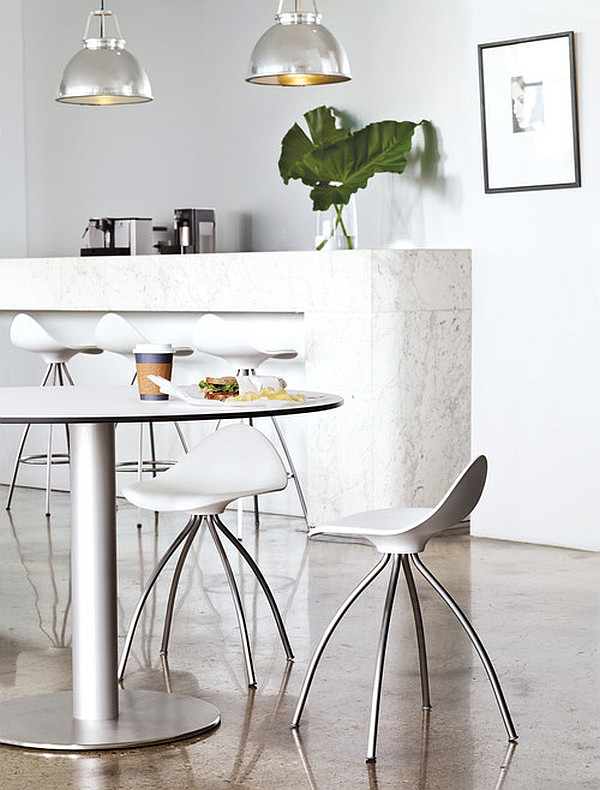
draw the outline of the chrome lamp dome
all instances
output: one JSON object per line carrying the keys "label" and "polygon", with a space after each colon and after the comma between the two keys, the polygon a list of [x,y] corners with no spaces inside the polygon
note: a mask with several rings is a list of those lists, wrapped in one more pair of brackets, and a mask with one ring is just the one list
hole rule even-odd
{"label": "chrome lamp dome", "polygon": [[321,22],[322,18],[316,7],[316,3],[312,3],[314,10],[310,12],[302,11],[302,2],[295,0],[293,12],[282,12],[283,0],[281,0],[275,17],[276,23],[263,34],[255,46],[250,59],[250,64],[246,81],[257,84],[291,86],[305,86],[344,82],[351,79],[349,62],[343,47],[332,33]]}
{"label": "chrome lamp dome", "polygon": [[[64,103],[88,105],[106,105],[139,103],[152,101],[153,97],[150,82],[146,73],[138,61],[125,47],[125,43],[116,16],[110,11],[104,9],[104,0],[102,0],[101,8],[89,14],[83,41],[83,48],[71,58],[64,69],[55,101]],[[98,17],[100,25],[99,37],[88,36],[91,21]],[[112,37],[106,35],[105,27],[107,18],[113,19],[117,35]]]}

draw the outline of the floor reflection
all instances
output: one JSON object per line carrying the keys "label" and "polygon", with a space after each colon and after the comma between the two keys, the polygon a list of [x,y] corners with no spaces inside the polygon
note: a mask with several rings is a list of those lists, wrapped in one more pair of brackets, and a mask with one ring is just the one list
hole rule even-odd
{"label": "floor reflection", "polygon": [[53,539],[51,518],[44,515],[41,532],[45,537],[45,542],[40,546],[36,541],[35,545],[29,547],[20,539],[17,524],[12,512],[7,511],[7,517],[18,558],[32,594],[32,603],[36,613],[38,626],[52,647],[61,648],[70,646],[71,642],[69,613],[71,606],[71,587],[70,568],[67,549],[66,562],[64,546],[56,553]]}
{"label": "floor reflection", "polygon": [[[428,774],[428,767],[430,752],[429,744],[430,736],[430,717],[431,711],[422,711],[422,717],[420,758],[418,768],[418,775],[413,782],[406,778],[400,780],[403,786],[410,786],[411,790],[428,790],[431,786],[438,787],[437,781],[430,785]],[[300,728],[293,728],[291,732],[307,781],[307,785],[310,790],[329,790],[331,779],[329,775],[318,782],[314,772],[301,736]],[[487,788],[477,786],[477,790],[502,790],[504,785],[517,743],[508,743],[503,753],[497,775]],[[365,762],[365,768],[366,780],[362,786],[368,790],[384,790],[391,787],[386,777],[380,782],[378,776],[378,762]],[[360,790],[358,785],[355,790]]]}
{"label": "floor reflection", "polygon": [[[366,723],[373,678],[373,651],[381,619],[381,595],[365,596],[329,648],[299,733],[289,729],[297,698],[314,647],[341,598],[374,563],[366,546],[306,540],[299,521],[266,515],[257,534],[248,526],[244,541],[264,569],[285,619],[297,662],[287,665],[269,610],[252,576],[244,571],[241,578],[255,654],[258,689],[248,692],[234,609],[218,558],[208,540],[198,541],[182,582],[168,662],[160,663],[159,648],[168,581],[161,585],[134,644],[135,654],[123,686],[195,695],[221,710],[222,725],[201,738],[167,745],[101,753],[53,754],[0,746],[0,789],[42,787],[46,790],[141,790],[171,788],[178,790],[304,790],[518,790],[560,786],[560,790],[596,790],[600,768],[598,741],[600,714],[600,665],[591,659],[600,643],[600,554],[453,536],[428,544],[428,559],[485,636],[522,736],[518,748],[507,745],[487,679],[458,624],[425,588],[422,598],[429,650],[434,708],[428,718],[421,715],[415,640],[407,600],[401,601],[392,624],[377,764],[366,765]],[[43,492],[23,489],[11,515],[0,509],[0,699],[70,688],[69,499],[56,494],[50,523],[42,517]],[[120,637],[124,634],[142,587],[158,557],[181,528],[181,516],[144,514],[142,529],[136,527],[137,511],[119,502],[118,519]],[[544,624],[531,639],[532,622]],[[577,710],[565,729],[565,712]]]}

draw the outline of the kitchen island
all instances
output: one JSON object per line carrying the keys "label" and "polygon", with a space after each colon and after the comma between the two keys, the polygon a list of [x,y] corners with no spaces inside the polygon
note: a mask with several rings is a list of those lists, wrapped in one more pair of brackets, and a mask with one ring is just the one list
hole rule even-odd
{"label": "kitchen island", "polygon": [[[158,322],[184,314],[272,314],[274,324],[287,314],[301,319],[305,353],[303,379],[306,388],[334,392],[344,397],[345,406],[332,414],[306,417],[306,491],[312,518],[317,522],[372,507],[432,505],[470,457],[470,421],[471,299],[469,250],[366,250],[332,252],[228,253],[224,254],[0,260],[0,311],[3,352],[24,355],[10,348],[7,330],[14,312],[51,313],[58,318],[95,316],[108,311],[151,316]],[[17,381],[7,368],[0,372],[0,384],[37,384],[37,374]],[[3,454],[12,457],[11,441],[4,443]],[[273,345],[280,345],[275,331]]]}

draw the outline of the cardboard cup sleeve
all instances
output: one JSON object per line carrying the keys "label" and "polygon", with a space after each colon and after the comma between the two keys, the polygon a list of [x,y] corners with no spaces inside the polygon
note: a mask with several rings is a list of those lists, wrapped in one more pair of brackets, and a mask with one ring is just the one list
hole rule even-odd
{"label": "cardboard cup sleeve", "polygon": [[167,400],[169,396],[161,392],[158,386],[149,379],[147,375],[155,375],[170,380],[172,375],[173,353],[172,347],[164,344],[144,344],[134,347],[139,395],[141,400]]}

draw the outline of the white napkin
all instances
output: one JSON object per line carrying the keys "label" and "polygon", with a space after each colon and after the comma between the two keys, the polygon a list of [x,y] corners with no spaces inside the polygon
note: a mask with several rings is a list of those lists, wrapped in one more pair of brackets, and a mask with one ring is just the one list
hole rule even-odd
{"label": "white napkin", "polygon": [[285,389],[287,385],[285,381],[281,378],[273,376],[265,376],[254,375],[250,376],[240,376],[236,377],[239,388],[239,394],[242,395],[248,392],[258,392],[263,387],[271,387],[277,390],[280,389]]}

